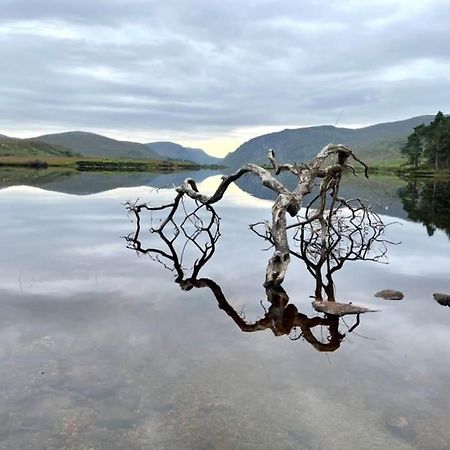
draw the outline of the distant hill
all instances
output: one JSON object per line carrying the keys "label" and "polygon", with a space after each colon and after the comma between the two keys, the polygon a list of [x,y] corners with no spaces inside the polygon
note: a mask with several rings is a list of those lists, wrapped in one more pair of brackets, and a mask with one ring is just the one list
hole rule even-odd
{"label": "distant hill", "polygon": [[74,150],[84,156],[93,157],[121,158],[140,159],[154,159],[158,160],[163,159],[160,155],[153,151],[149,146],[139,143],[124,141],[120,141],[96,134],[87,132],[77,131],[54,134],[50,134],[39,136],[36,139],[52,145],[60,145]]}
{"label": "distant hill", "polygon": [[58,150],[65,152],[64,155],[73,155],[89,157],[143,159],[188,161],[204,165],[218,165],[224,161],[220,158],[216,158],[207,154],[201,149],[185,147],[172,142],[156,142],[144,144],[133,142],[116,140],[94,133],[78,131],[42,135],[29,139],[16,139],[0,134],[0,141],[4,144],[8,142],[15,142],[9,146],[3,145],[3,155],[23,156],[27,152],[34,155],[41,154],[60,154]]}
{"label": "distant hill", "polygon": [[71,150],[61,146],[49,144],[47,143],[32,139],[17,139],[6,137],[0,134],[0,156],[21,156],[33,158],[41,156],[61,156],[59,157],[77,156],[77,153]]}
{"label": "distant hill", "polygon": [[150,142],[152,143],[145,144],[162,157],[168,159],[192,161],[199,164],[212,165],[223,164],[223,159],[210,156],[201,149],[185,147],[172,142]]}
{"label": "distant hill", "polygon": [[235,151],[229,154],[223,159],[212,157],[200,149],[190,148],[171,142],[154,142],[145,144],[117,140],[93,133],[78,131],[42,135],[32,139],[15,139],[0,134],[0,155],[18,156],[29,155],[55,155],[66,156],[70,155],[107,158],[148,159],[162,160],[169,159],[191,161],[198,164],[219,164],[231,167],[239,166],[249,162],[263,164],[267,163],[267,150],[273,147],[279,160],[285,162],[311,160],[322,147],[331,142],[348,144],[369,163],[387,162],[400,159],[400,149],[415,126],[422,124],[429,124],[434,118],[433,115],[416,117],[400,121],[379,124],[358,129],[341,128],[332,126],[319,126],[285,130],[256,137],[243,144]]}
{"label": "distant hill", "polygon": [[416,117],[405,120],[379,124],[357,129],[342,128],[331,126],[322,126],[294,129],[289,129],[256,137],[244,143],[234,152],[227,155],[224,160],[225,165],[233,167],[239,166],[249,162],[263,164],[267,163],[267,149],[273,148],[279,160],[283,162],[304,161],[311,160],[323,146],[331,142],[348,144],[358,153],[364,155],[364,159],[368,162],[381,162],[400,158],[400,149],[407,137],[413,130],[413,128],[421,124],[428,124],[434,119],[433,115]]}

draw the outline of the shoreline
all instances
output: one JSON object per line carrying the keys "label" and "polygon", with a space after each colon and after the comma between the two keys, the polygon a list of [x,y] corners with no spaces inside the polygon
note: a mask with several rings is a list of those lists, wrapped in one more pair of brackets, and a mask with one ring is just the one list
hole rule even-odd
{"label": "shoreline", "polygon": [[143,160],[121,159],[99,158],[71,157],[22,157],[4,156],[0,158],[0,167],[7,168],[18,168],[34,170],[41,170],[51,168],[60,168],[69,169],[77,171],[121,171],[125,172],[134,171],[151,172],[158,171],[162,172],[183,171],[210,169],[220,169],[225,167],[220,165],[204,165],[187,161],[163,160]]}

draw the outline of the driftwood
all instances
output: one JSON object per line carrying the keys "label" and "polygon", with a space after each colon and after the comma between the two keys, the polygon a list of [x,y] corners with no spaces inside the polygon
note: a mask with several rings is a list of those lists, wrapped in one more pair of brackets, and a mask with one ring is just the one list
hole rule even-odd
{"label": "driftwood", "polygon": [[[202,288],[209,289],[217,302],[219,308],[226,313],[243,332],[254,332],[270,329],[275,336],[288,336],[293,340],[303,339],[319,351],[335,351],[346,335],[340,331],[340,317],[344,315],[356,315],[356,321],[348,330],[349,334],[360,324],[360,314],[373,310],[355,305],[336,302],[333,274],[342,268],[345,262],[360,260],[382,262],[386,252],[387,241],[382,238],[385,226],[379,217],[359,199],[345,200],[339,196],[339,186],[343,170],[348,167],[354,171],[347,161],[350,156],[360,163],[347,146],[331,145],[324,148],[311,164],[279,164],[270,150],[269,157],[274,173],[253,164],[246,165],[231,175],[224,177],[213,195],[209,196],[200,193],[194,180],[188,179],[177,189],[173,202],[162,205],[127,203],[127,208],[135,216],[136,230],[126,237],[129,247],[138,253],[147,255],[175,274],[175,282],[185,291]],[[249,321],[228,302],[219,284],[209,278],[200,278],[200,271],[213,256],[220,234],[220,220],[213,206],[223,197],[229,185],[247,172],[259,177],[262,183],[278,194],[272,209],[272,221],[250,225],[251,230],[274,246],[274,252],[267,265],[265,283],[266,298],[270,306],[264,309],[264,317],[255,321]],[[321,315],[308,317],[289,301],[289,297],[281,285],[291,256],[302,260],[315,281],[314,299],[313,306]],[[159,236],[163,249],[157,246],[145,247],[141,240],[141,215],[142,211],[150,211],[150,217],[157,212],[162,212],[166,215],[150,232]],[[298,185],[293,191],[288,191],[275,175],[287,170],[299,178]],[[312,189],[316,179],[321,180],[319,192],[299,215],[304,198]],[[189,253],[186,249],[189,244],[198,253],[189,269],[183,259]],[[195,205],[189,213],[185,202],[190,197]],[[286,214],[296,218],[288,224]],[[315,337],[319,328],[324,338]],[[288,242],[288,233],[293,233],[290,246]],[[333,160],[326,166],[327,159]]]}
{"label": "driftwood", "polygon": [[[302,207],[305,196],[311,192],[317,179],[321,179],[320,192],[321,203],[318,213],[306,220],[310,222],[316,219],[324,219],[326,200],[327,193],[331,195],[332,203],[331,209],[337,204],[343,207],[350,207],[349,203],[338,196],[339,186],[343,172],[347,168],[354,172],[354,168],[347,162],[351,158],[363,166],[367,178],[367,166],[355,156],[348,146],[340,144],[327,144],[309,164],[279,164],[272,149],[268,151],[268,158],[276,175],[286,170],[298,177],[298,183],[294,190],[290,191],[273,175],[268,170],[254,164],[247,164],[232,174],[224,177],[214,193],[210,196],[200,193],[194,179],[186,179],[183,184],[176,189],[177,194],[173,202],[169,204],[155,207],[147,204],[127,204],[129,210],[138,213],[143,209],[153,211],[166,209],[170,211],[166,219],[158,229],[162,230],[171,221],[183,197],[187,196],[194,200],[200,205],[211,206],[221,200],[230,184],[246,174],[252,174],[260,179],[262,184],[276,193],[277,197],[272,208],[272,216],[267,233],[274,248],[274,253],[267,263],[265,282],[266,287],[281,285],[285,277],[292,253],[288,240],[288,227],[286,214],[296,217]],[[323,221],[323,231],[327,225]],[[300,222],[290,226],[299,226]]]}

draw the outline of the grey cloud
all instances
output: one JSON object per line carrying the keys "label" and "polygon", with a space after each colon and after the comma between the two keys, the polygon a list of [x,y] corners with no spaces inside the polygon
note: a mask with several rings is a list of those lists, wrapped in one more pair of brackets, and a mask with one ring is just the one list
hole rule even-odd
{"label": "grey cloud", "polygon": [[427,59],[450,69],[449,32],[450,5],[443,1],[414,2],[292,1],[194,1],[67,1],[0,0],[0,58],[8,67],[0,73],[0,129],[15,125],[73,128],[116,128],[132,136],[133,132],[168,130],[198,133],[226,132],[242,126],[333,123],[342,110],[344,123],[364,123],[398,119],[418,114],[432,113],[449,105],[449,71],[432,74],[411,73],[399,80],[389,80],[384,73],[414,67],[415,62]]}

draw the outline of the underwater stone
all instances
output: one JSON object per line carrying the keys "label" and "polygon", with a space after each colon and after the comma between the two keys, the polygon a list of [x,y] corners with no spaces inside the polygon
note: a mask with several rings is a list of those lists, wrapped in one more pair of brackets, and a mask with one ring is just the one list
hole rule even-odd
{"label": "underwater stone", "polygon": [[450,294],[436,293],[434,293],[433,296],[434,300],[440,304],[441,305],[450,307]]}
{"label": "underwater stone", "polygon": [[404,294],[400,291],[391,289],[386,289],[384,290],[378,291],[375,295],[375,297],[382,298],[386,300],[401,300],[404,298]]}

